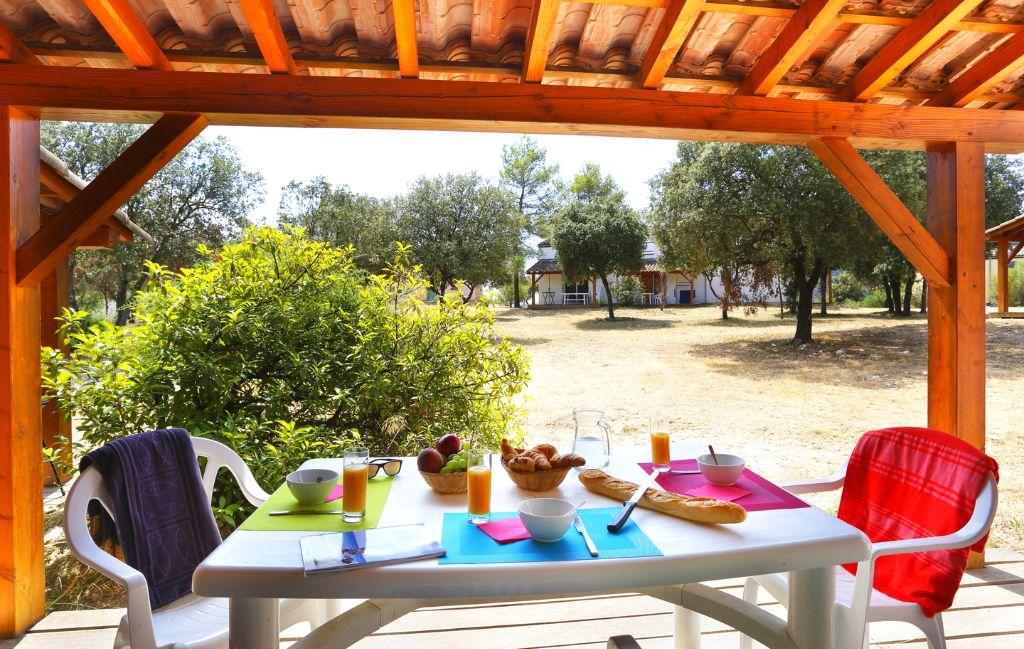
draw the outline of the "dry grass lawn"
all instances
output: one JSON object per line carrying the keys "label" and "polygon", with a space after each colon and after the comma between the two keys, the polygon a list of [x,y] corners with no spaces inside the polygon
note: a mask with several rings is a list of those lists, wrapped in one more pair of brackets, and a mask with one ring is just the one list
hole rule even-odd
{"label": "dry grass lawn", "polygon": [[[814,322],[815,343],[801,347],[790,344],[794,326],[792,316],[780,321],[777,309],[748,317],[739,313],[724,323],[713,306],[666,309],[619,310],[623,321],[606,322],[604,311],[587,309],[535,311],[501,310],[497,316],[500,332],[525,346],[532,355],[532,378],[527,391],[527,434],[531,441],[547,440],[566,446],[572,442],[572,408],[603,409],[614,423],[613,444],[645,444],[645,415],[656,412],[669,417],[679,438],[715,443],[716,450],[739,452],[758,471],[779,482],[830,475],[839,467],[862,432],[889,425],[926,425],[926,319],[922,315],[900,320],[872,310],[844,308]],[[1019,403],[1024,386],[1024,320],[988,320],[987,450],[1001,465],[1000,510],[992,536],[994,546],[1024,550],[1024,444],[1019,434],[1024,417]],[[832,509],[837,500],[833,496],[816,501]]]}

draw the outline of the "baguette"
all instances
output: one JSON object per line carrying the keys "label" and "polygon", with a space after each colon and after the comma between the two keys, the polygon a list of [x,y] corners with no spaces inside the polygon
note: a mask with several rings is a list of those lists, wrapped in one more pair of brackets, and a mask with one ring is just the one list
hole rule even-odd
{"label": "baguette", "polygon": [[[676,517],[700,523],[727,524],[743,522],[746,518],[747,511],[740,505],[711,498],[685,496],[653,488],[649,488],[638,504],[643,507]],[[627,501],[639,486],[635,483],[615,478],[598,469],[589,469],[578,473],[579,480],[588,490],[623,501]]]}

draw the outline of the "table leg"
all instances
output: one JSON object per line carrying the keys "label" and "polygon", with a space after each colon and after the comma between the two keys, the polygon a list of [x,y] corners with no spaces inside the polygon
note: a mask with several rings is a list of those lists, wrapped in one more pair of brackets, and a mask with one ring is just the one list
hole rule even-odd
{"label": "table leg", "polygon": [[278,599],[258,598],[231,598],[229,606],[229,649],[278,649],[280,636],[279,605]]}
{"label": "table leg", "polygon": [[834,649],[835,567],[829,567],[790,572],[789,581],[788,631],[795,644],[802,649]]}
{"label": "table leg", "polygon": [[701,615],[686,608],[681,606],[674,606],[674,649],[700,649],[701,645]]}

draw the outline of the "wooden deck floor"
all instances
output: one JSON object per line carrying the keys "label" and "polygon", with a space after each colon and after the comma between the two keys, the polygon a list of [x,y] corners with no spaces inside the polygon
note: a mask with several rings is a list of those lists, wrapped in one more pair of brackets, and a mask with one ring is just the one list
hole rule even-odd
{"label": "wooden deck floor", "polygon": [[[672,618],[670,605],[644,596],[625,594],[509,604],[448,607],[415,611],[355,645],[356,649],[394,649],[401,646],[422,649],[449,649],[460,646],[485,646],[491,649],[602,649],[610,635],[632,634],[645,649],[670,649]],[[988,567],[967,573],[952,609],[944,614],[949,649],[1024,648],[1024,555],[1000,550],[990,550]],[[63,649],[108,649],[112,644],[114,630],[123,611],[111,610],[55,612],[39,623],[22,640],[0,641],[0,649],[32,649],[55,647]],[[922,635],[907,624],[872,624],[872,649],[926,649]],[[737,647],[738,634],[711,620],[705,622],[703,646],[709,649]],[[283,635],[282,647],[287,647],[303,629],[297,628]],[[740,581],[732,580],[717,585],[738,594]],[[782,609],[767,596],[760,604],[779,613]]]}

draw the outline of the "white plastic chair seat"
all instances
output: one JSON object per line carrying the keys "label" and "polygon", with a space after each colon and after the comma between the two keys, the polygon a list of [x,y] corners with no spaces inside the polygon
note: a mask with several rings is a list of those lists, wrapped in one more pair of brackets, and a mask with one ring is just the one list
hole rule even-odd
{"label": "white plastic chair seat", "polygon": [[[228,632],[229,600],[225,598],[206,598],[191,594],[152,612],[154,633],[158,649],[224,649],[228,647]],[[319,602],[312,600],[282,600],[280,611],[281,628],[285,629],[298,623],[318,619],[322,614],[317,607]],[[128,631],[128,616],[124,615],[121,620],[113,649],[128,649],[130,645]]]}
{"label": "white plastic chair seat", "polygon": [[[896,609],[911,609],[918,612],[924,616],[918,604],[900,601],[872,588],[869,606],[869,621],[892,620],[895,613],[901,620],[905,611],[895,612]],[[856,577],[841,567],[836,567],[836,581],[835,588],[836,604],[849,608],[853,605]],[[759,584],[781,603],[785,603],[788,598],[788,573],[778,573],[756,577]],[[874,616],[878,616],[877,620],[870,619]]]}

